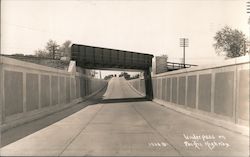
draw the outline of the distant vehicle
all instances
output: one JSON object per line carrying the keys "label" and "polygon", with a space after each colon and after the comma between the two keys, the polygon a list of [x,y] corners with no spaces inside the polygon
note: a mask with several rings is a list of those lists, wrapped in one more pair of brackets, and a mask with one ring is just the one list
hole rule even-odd
{"label": "distant vehicle", "polygon": [[126,72],[122,72],[119,76],[119,77],[123,77],[127,80],[131,79],[130,78],[130,75]]}

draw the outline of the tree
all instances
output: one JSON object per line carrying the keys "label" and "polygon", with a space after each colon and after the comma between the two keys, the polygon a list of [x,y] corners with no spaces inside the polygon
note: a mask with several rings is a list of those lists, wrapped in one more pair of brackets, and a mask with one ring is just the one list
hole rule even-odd
{"label": "tree", "polygon": [[162,54],[161,57],[168,59],[168,55],[166,54]]}
{"label": "tree", "polygon": [[48,58],[49,56],[47,52],[45,51],[47,50],[43,50],[39,49],[35,51],[35,56],[43,58]]}
{"label": "tree", "polygon": [[66,41],[65,41],[59,49],[60,53],[61,56],[71,58],[71,50],[70,45],[71,47],[71,42],[72,41],[68,40]]}
{"label": "tree", "polygon": [[66,57],[70,58],[71,56],[71,50],[70,45],[71,47],[71,41],[69,40],[65,41],[61,46],[56,43],[56,41],[50,40],[46,43],[46,45],[45,49],[39,49],[35,51],[35,56],[40,57],[47,58],[60,59],[62,57]]}
{"label": "tree", "polygon": [[52,59],[56,59],[60,58],[60,54],[58,54],[59,50],[59,45],[55,42],[57,41],[49,40],[46,45],[46,51],[48,52],[48,56],[54,58]]}
{"label": "tree", "polygon": [[246,44],[246,38],[244,34],[240,31],[236,29],[233,29],[227,26],[226,26],[217,32],[214,38],[214,40],[217,42],[213,45],[215,49],[217,54],[220,55],[222,54],[229,58],[239,57],[240,56],[245,55],[246,51],[245,42]]}
{"label": "tree", "polygon": [[114,76],[111,74],[109,75],[104,77],[104,80],[108,80],[112,78]]}

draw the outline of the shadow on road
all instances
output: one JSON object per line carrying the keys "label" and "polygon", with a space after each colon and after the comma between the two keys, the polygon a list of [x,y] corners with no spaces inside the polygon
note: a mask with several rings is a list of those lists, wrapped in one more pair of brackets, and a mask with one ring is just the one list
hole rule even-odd
{"label": "shadow on road", "polygon": [[1,133],[1,143],[0,148],[5,146],[22,138],[29,135],[46,127],[64,118],[69,116],[78,111],[90,105],[94,105],[100,103],[101,100],[102,102],[102,97],[106,90],[107,86],[95,95],[84,101],[79,103],[72,106],[46,116],[32,121],[16,127],[12,128]]}
{"label": "shadow on road", "polygon": [[124,98],[110,99],[104,99],[101,101],[99,102],[102,103],[115,103],[130,102],[135,102],[148,101],[146,97],[140,97],[136,98]]}
{"label": "shadow on road", "polygon": [[147,97],[126,98],[105,99],[103,99],[103,96],[106,91],[108,86],[104,87],[100,92],[84,101],[61,110],[50,114],[43,117],[21,125],[7,130],[1,133],[1,143],[0,148],[5,146],[18,140],[22,138],[40,130],[64,118],[69,116],[82,109],[90,105],[95,105],[99,103],[104,103],[102,104],[109,103],[117,103],[128,102],[132,102],[149,101],[145,98]]}

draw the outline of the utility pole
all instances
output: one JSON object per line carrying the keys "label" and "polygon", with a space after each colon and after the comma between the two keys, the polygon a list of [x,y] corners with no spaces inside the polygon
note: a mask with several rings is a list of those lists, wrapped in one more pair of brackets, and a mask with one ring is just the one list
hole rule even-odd
{"label": "utility pole", "polygon": [[[247,4],[247,14],[250,14],[250,1],[248,1]],[[248,23],[250,26],[250,15],[248,18]],[[250,31],[249,32],[250,34]],[[249,37],[250,39],[250,36]]]}
{"label": "utility pole", "polygon": [[[249,47],[250,35],[250,27],[249,28],[249,34],[247,44],[245,44],[245,50]],[[247,8],[246,11],[247,9],[247,14],[250,14],[250,1],[247,1]],[[250,26],[250,15],[248,18],[248,22],[249,26]],[[248,51],[249,51],[250,51],[249,49]],[[247,53],[250,53],[250,52],[249,52]]]}
{"label": "utility pole", "polygon": [[183,47],[183,61],[184,69],[186,67],[185,64],[185,47],[188,47],[189,46],[189,42],[188,38],[180,38],[180,47]]}
{"label": "utility pole", "polygon": [[250,1],[248,1],[247,4],[247,14],[249,14],[250,12]]}

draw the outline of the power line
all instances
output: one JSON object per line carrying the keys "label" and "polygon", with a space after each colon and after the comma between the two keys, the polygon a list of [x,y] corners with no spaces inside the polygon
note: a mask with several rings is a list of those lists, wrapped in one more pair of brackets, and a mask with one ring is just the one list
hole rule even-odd
{"label": "power line", "polygon": [[6,25],[13,26],[19,28],[28,30],[42,33],[46,33],[51,34],[63,36],[65,37],[66,36],[72,36],[72,34],[66,34],[59,32],[61,33],[49,31],[44,29],[40,29],[31,27],[23,26],[24,25],[15,24],[7,22],[2,21],[1,25]]}

